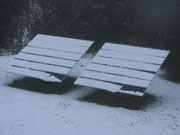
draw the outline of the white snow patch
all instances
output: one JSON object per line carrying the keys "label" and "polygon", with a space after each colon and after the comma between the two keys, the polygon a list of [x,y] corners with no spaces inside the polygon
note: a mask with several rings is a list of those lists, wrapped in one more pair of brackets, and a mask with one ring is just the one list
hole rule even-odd
{"label": "white snow patch", "polygon": [[2,71],[5,67],[8,62],[12,60],[14,56],[2,56],[4,57],[0,57],[0,78],[1,82],[0,80],[0,85],[5,84],[6,84],[10,83],[16,79],[21,79],[25,76],[10,73],[2,72]]}

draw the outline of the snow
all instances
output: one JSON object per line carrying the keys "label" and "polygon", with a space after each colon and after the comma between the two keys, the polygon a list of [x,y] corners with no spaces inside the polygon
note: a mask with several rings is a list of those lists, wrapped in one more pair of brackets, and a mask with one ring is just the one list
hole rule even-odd
{"label": "snow", "polygon": [[38,63],[49,64],[59,66],[69,67],[73,67],[76,63],[77,62],[63,59],[54,58],[50,57],[46,57],[37,55],[30,54],[20,53],[17,55],[16,54],[16,58],[19,59],[29,61],[33,61]]}
{"label": "snow", "polygon": [[94,63],[109,65],[115,66],[128,68],[141,70],[148,71],[157,72],[159,69],[160,65],[155,65],[146,63],[131,61],[116,59],[108,58],[97,56],[96,55],[92,61]]}
{"label": "snow", "polygon": [[61,44],[52,42],[52,43],[40,40],[33,40],[27,45],[30,46],[36,47],[43,48],[51,50],[64,51],[68,52],[77,53],[83,54],[87,51],[88,47],[87,48],[80,46],[73,46],[73,43],[70,44],[69,42],[68,46],[66,43]]}
{"label": "snow", "polygon": [[61,80],[57,78],[56,77],[51,75],[51,74],[40,71],[37,71],[26,68],[22,68],[10,66],[6,66],[4,70],[3,68],[3,71],[11,73],[19,74],[28,76],[41,79],[46,81],[57,82],[61,82]]}
{"label": "snow", "polygon": [[[125,135],[163,135],[179,135],[180,131],[180,84],[171,82],[166,80],[161,77],[165,72],[161,71],[154,79],[147,91],[150,94],[156,97],[157,101],[148,106],[144,109],[135,110],[131,110],[120,107],[110,107],[108,106],[85,102],[77,100],[79,98],[94,92],[91,88],[77,88],[72,91],[62,95],[46,94],[37,93],[11,87],[7,86],[7,84],[18,78],[22,78],[24,76],[13,75],[15,74],[5,73],[0,71],[0,135],[71,135],[69,134],[78,135]],[[1,70],[4,66],[13,56],[0,57],[0,68]]]}
{"label": "snow", "polygon": [[121,89],[121,85],[118,85],[106,82],[94,80],[93,79],[83,78],[82,79],[81,77],[77,79],[74,84],[83,86],[87,86],[95,88],[103,89],[111,92],[116,92],[120,90]]}
{"label": "snow", "polygon": [[133,46],[119,44],[109,43],[105,43],[103,47],[102,48],[102,49],[107,50],[109,50],[121,52],[123,51],[124,52],[134,53],[137,54],[141,54],[153,56],[160,57],[164,57],[164,58],[168,56],[166,55],[168,55],[170,51],[157,49],[148,48]]}
{"label": "snow", "polygon": [[46,56],[59,58],[63,59],[78,60],[81,58],[82,54],[69,53],[67,52],[62,51],[61,53],[58,51],[50,50],[46,49],[38,48],[27,46],[20,52],[23,53],[28,53],[37,55],[41,55]]}
{"label": "snow", "polygon": [[126,52],[118,52],[109,50],[105,50],[101,49],[102,50],[98,51],[97,56],[108,57],[114,59],[119,59],[131,61],[144,62],[144,63],[155,64],[160,65],[164,62],[165,58],[157,57],[146,55],[139,54]]}
{"label": "snow", "polygon": [[80,76],[81,77],[93,79],[104,81],[105,81],[121,84],[126,84],[140,87],[144,87],[147,88],[150,82],[151,81],[146,80],[142,80],[134,78],[132,78],[124,76],[119,76],[111,74],[102,73],[100,72],[96,72],[92,71],[84,70]]}
{"label": "snow", "polygon": [[73,46],[79,46],[87,48],[88,46],[88,48],[92,45],[93,41],[92,41],[77,39],[70,38],[55,36],[40,34],[36,34],[38,35],[33,39],[34,41],[34,39],[39,41],[39,40],[47,42],[51,42],[52,44],[52,42],[61,44],[72,45],[73,42]]}
{"label": "snow", "polygon": [[123,75],[129,77],[137,78],[147,80],[152,80],[154,76],[154,74],[146,72],[144,72],[136,70],[129,69],[118,67],[109,66],[97,64],[91,63],[85,68],[88,70],[97,71],[107,73],[119,75]]}
{"label": "snow", "polygon": [[71,70],[71,68],[61,67],[50,65],[45,64],[37,63],[26,61],[14,59],[10,62],[11,65],[15,65],[20,66],[27,68],[34,69],[42,71],[53,72],[53,73],[66,74]]}

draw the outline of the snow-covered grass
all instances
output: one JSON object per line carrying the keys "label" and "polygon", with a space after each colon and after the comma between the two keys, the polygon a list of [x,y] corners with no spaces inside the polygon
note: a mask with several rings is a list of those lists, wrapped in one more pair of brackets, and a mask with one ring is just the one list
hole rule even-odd
{"label": "snow-covered grass", "polygon": [[[132,110],[121,107],[117,107],[107,106],[106,104],[102,105],[91,102],[86,102],[78,99],[84,97],[93,93],[94,91],[89,88],[76,88],[72,91],[67,92],[61,95],[51,94],[46,94],[28,91],[6,85],[16,79],[22,78],[22,76],[6,73],[0,71],[0,135],[72,135],[134,135],[180,135],[180,84],[167,81],[161,77],[164,73],[162,70],[154,79],[147,91],[151,95],[157,99],[143,109],[136,110]],[[4,67],[5,63],[13,56],[5,56],[0,58],[0,70]]]}

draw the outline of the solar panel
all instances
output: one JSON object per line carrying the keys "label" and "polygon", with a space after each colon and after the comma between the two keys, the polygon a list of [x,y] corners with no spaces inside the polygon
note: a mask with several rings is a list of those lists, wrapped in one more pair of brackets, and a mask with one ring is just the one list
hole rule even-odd
{"label": "solar panel", "polygon": [[94,42],[90,41],[82,40],[69,38],[54,36],[52,36],[39,34],[30,42],[29,42],[27,46],[23,48],[19,54],[15,56],[15,58],[11,61],[8,64],[4,69],[4,71],[8,72],[21,74],[23,75],[41,79],[47,81],[57,82],[61,82],[65,77],[71,70],[78,61],[89,48],[92,44]]}
{"label": "solar panel", "polygon": [[141,96],[143,96],[145,91],[149,85],[155,75],[158,71],[160,67],[169,53],[169,51],[164,50],[147,48],[116,44],[109,43],[105,43],[95,56],[90,63],[86,68],[81,74],[78,79],[73,83],[77,85],[92,87],[95,88],[102,89],[113,92],[117,92],[127,94]]}

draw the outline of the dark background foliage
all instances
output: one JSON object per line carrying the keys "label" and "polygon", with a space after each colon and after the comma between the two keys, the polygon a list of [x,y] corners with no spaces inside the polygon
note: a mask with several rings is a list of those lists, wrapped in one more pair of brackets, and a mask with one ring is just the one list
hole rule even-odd
{"label": "dark background foliage", "polygon": [[165,64],[165,67],[169,72],[168,78],[172,80],[180,81],[180,24],[180,1],[176,0],[105,0],[1,0],[0,5],[0,50],[8,50],[14,53],[16,53],[32,39],[38,33],[62,36],[93,40],[99,40],[134,45],[171,50],[171,54]]}

